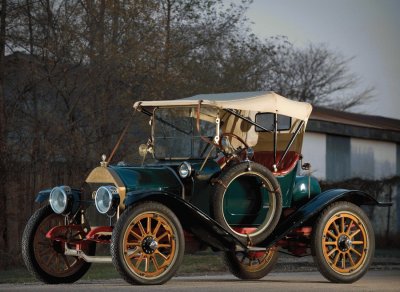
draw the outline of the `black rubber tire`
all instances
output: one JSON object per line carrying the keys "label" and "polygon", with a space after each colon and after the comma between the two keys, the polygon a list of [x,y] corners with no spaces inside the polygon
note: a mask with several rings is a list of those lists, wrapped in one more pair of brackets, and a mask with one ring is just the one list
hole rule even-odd
{"label": "black rubber tire", "polygon": [[[56,251],[54,243],[44,237],[45,233],[59,224],[52,225],[53,222],[64,222],[64,217],[54,213],[49,205],[47,205],[36,211],[29,220],[24,230],[22,238],[22,257],[29,272],[38,280],[48,284],[72,283],[78,280],[87,272],[91,265],[83,260],[75,257],[61,255],[62,247],[60,247]],[[49,263],[53,264],[58,261],[59,265],[63,261],[65,262],[64,269],[57,273],[52,271],[51,265],[45,265],[43,262],[45,257]],[[40,252],[35,249],[35,243],[39,241],[41,240],[40,246],[46,246],[47,252]],[[89,246],[87,251],[88,255],[94,255],[96,246],[94,243]],[[65,264],[68,260],[69,267]]]}
{"label": "black rubber tire", "polygon": [[[211,202],[211,208],[214,219],[224,227],[228,231],[245,244],[248,244],[249,238],[253,246],[263,241],[275,228],[280,218],[282,210],[282,195],[279,183],[272,173],[272,172],[262,165],[254,162],[242,162],[224,170],[220,176],[216,181],[215,186],[215,190]],[[225,219],[224,210],[224,199],[226,191],[231,183],[237,178],[246,175],[256,176],[261,179],[267,190],[270,190],[269,195],[269,199],[272,200],[272,206],[265,219],[257,228],[255,232],[247,234],[242,234],[235,231]]]}
{"label": "black rubber tire", "polygon": [[276,247],[272,247],[264,254],[262,256],[252,257],[251,253],[246,255],[244,252],[223,252],[223,260],[226,265],[231,273],[235,276],[240,279],[247,280],[255,280],[260,279],[264,277],[271,272],[277,262],[278,258],[278,250]]}
{"label": "black rubber tire", "polygon": [[370,221],[364,211],[359,207],[352,203],[344,201],[340,201],[331,204],[323,210],[317,220],[313,230],[311,241],[311,249],[314,261],[322,275],[331,282],[340,283],[352,283],[360,279],[367,271],[372,261],[375,248],[375,243],[374,232]]}
{"label": "black rubber tire", "polygon": [[[111,254],[113,263],[115,267],[125,281],[131,284],[148,285],[158,285],[166,282],[175,275],[182,262],[185,249],[185,242],[183,230],[179,221],[175,214],[166,206],[157,202],[145,201],[128,207],[121,216],[116,224],[112,235],[111,244]],[[146,258],[147,269],[150,269],[151,262],[153,259],[153,268],[157,270],[158,266],[154,265],[154,261],[159,261],[155,257],[157,253],[164,253],[163,256],[166,257],[165,261],[170,261],[167,263],[161,263],[161,268],[164,264],[166,268],[158,275],[152,276],[145,272],[135,271],[133,265],[138,270],[144,257],[150,257],[154,254],[154,259],[150,258]],[[132,232],[138,222],[142,222],[140,218],[147,215],[151,215],[151,220],[158,222],[149,224],[152,228],[144,227],[142,223],[143,230],[134,239]],[[163,245],[170,245],[170,250],[174,250],[170,260],[168,257],[168,247],[163,249],[167,251],[162,251],[161,244],[157,236],[160,230],[168,233],[169,243]],[[156,241],[155,248],[152,252],[146,251],[145,240],[150,237]],[[129,250],[124,248],[125,244],[133,246]],[[156,226],[153,231],[154,224],[161,225],[156,232]],[[134,254],[137,254],[138,260],[134,263]],[[146,232],[142,233],[146,228]],[[136,245],[136,252],[134,247]]]}

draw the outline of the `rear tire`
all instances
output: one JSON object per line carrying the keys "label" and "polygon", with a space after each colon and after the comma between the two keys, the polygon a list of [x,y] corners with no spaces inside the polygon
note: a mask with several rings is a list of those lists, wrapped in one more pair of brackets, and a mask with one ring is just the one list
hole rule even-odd
{"label": "rear tire", "polygon": [[375,244],[374,234],[372,226],[368,218],[361,208],[349,202],[341,201],[331,204],[321,213],[313,230],[311,245],[314,260],[321,274],[327,279],[332,282],[341,283],[352,283],[360,279],[367,271],[373,259]]}
{"label": "rear tire", "polygon": [[260,279],[264,277],[271,272],[277,262],[278,258],[278,251],[277,247],[273,247],[264,252],[251,252],[247,253],[241,252],[225,252],[223,255],[223,259],[229,270],[233,275],[240,279],[247,280],[253,280]]}

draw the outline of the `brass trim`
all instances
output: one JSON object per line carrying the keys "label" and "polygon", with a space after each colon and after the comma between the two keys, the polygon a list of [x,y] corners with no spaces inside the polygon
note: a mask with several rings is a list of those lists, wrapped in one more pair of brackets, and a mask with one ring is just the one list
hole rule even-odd
{"label": "brass trim", "polygon": [[116,186],[117,187],[120,200],[119,206],[121,210],[125,209],[123,202],[125,198],[126,194],[126,188],[124,184],[116,172],[112,169],[108,167],[104,167],[100,166],[93,169],[86,179],[87,184],[88,183],[93,183],[112,184]]}

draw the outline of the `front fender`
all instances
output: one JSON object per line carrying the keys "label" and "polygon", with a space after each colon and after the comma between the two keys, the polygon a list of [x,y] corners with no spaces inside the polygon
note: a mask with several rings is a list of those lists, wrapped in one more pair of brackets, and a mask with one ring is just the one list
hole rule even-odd
{"label": "front fender", "polygon": [[[70,200],[72,201],[72,205],[69,210],[70,211],[75,214],[78,210],[80,206],[81,201],[80,200],[82,195],[80,190],[76,189],[71,189],[71,196]],[[35,202],[40,203],[42,203],[46,201],[49,201],[49,199],[52,189],[44,189],[46,190],[41,190],[36,197]]]}
{"label": "front fender", "polygon": [[38,193],[36,197],[35,202],[40,203],[41,203],[49,199],[50,194],[52,189],[45,189],[47,190],[42,190]]}
{"label": "front fender", "polygon": [[356,190],[338,189],[332,189],[324,192],[315,197],[307,203],[303,205],[287,218],[280,223],[266,240],[265,240],[259,245],[268,247],[274,244],[294,229],[300,226],[324,209],[327,206],[336,201],[343,200],[351,202],[357,205],[368,205],[387,206],[391,206],[393,203],[381,203],[368,194],[364,192]]}
{"label": "front fender", "polygon": [[243,249],[247,248],[237,239],[227,231],[218,223],[202,211],[192,204],[173,194],[154,190],[155,191],[137,192],[128,192],[123,203],[127,206],[144,201],[154,201],[165,205],[173,211],[178,218],[184,229],[194,234],[199,239],[217,250],[228,251],[234,250],[239,246]]}

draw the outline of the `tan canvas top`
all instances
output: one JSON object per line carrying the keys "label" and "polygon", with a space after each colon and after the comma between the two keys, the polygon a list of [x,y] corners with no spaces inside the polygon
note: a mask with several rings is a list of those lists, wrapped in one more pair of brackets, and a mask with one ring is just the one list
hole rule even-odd
{"label": "tan canvas top", "polygon": [[276,113],[302,120],[307,121],[312,111],[312,107],[309,103],[290,100],[271,91],[262,91],[260,92],[241,92],[229,93],[207,94],[201,94],[186,98],[174,100],[142,101],[135,102],[134,106],[135,110],[139,107],[178,106],[196,106],[201,99],[202,101],[202,105],[209,105],[224,109],[224,108],[250,111],[257,112],[269,112]]}

